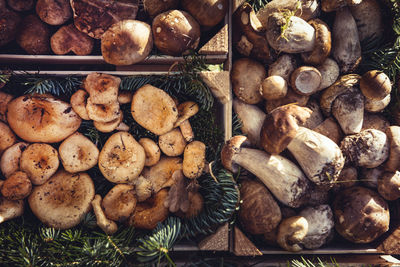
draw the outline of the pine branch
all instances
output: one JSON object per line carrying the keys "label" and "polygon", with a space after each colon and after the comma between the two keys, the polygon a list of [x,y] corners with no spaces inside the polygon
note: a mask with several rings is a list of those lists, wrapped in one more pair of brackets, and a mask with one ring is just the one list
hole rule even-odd
{"label": "pine branch", "polygon": [[300,260],[292,260],[289,264],[288,262],[288,266],[295,267],[325,267],[332,266],[339,267],[339,266],[334,258],[331,258],[331,262],[330,263],[322,261],[318,256],[315,260],[310,260],[303,257],[301,257]]}
{"label": "pine branch", "polygon": [[252,7],[255,12],[257,12],[262,8],[269,2],[272,0],[246,0],[246,2],[248,2]]}

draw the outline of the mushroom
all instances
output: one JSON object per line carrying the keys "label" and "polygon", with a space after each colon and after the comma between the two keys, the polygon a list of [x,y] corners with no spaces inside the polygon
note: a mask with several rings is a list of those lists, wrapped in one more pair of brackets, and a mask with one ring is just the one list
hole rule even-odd
{"label": "mushroom", "polygon": [[384,233],[389,230],[390,215],[387,202],[375,192],[369,189],[358,186],[354,186],[346,189],[340,192],[334,199],[332,208],[334,213],[335,221],[335,228],[340,235],[346,239],[354,243],[370,243]]}
{"label": "mushroom", "polygon": [[376,189],[378,186],[378,179],[379,181],[382,177],[385,171],[382,165],[379,166],[375,168],[364,168],[366,167],[361,168],[361,180],[364,186],[374,189]]}
{"label": "mushroom", "polygon": [[133,92],[131,91],[123,90],[119,90],[118,92],[118,96],[117,100],[119,104],[126,104],[131,103],[133,95]]}
{"label": "mushroom", "polygon": [[178,118],[174,125],[174,127],[176,127],[180,126],[181,123],[187,120],[191,117],[195,115],[199,111],[199,107],[198,104],[192,101],[187,101],[178,105]]}
{"label": "mushroom", "polygon": [[361,77],[360,84],[360,89],[363,94],[368,98],[374,100],[381,100],[388,96],[392,89],[391,82],[389,78],[384,72],[376,70],[372,70],[367,72]]}
{"label": "mushroom", "polygon": [[294,91],[299,94],[304,95],[311,95],[319,90],[322,79],[321,73],[316,68],[308,66],[302,66],[293,71],[290,78],[290,83]]}
{"label": "mushroom", "polygon": [[13,132],[8,125],[2,122],[0,122],[0,157],[6,149],[10,147],[17,142],[17,138]]}
{"label": "mushroom", "polygon": [[201,26],[206,27],[213,27],[223,20],[229,8],[229,0],[200,0],[196,1],[188,0],[182,0],[181,2],[183,9],[189,12],[198,22]]}
{"label": "mushroom", "polygon": [[[34,1],[32,0],[7,0],[8,6],[12,8],[13,10],[21,12],[30,10],[31,9],[34,7]],[[0,3],[0,8],[4,7],[1,4]]]}
{"label": "mushroom", "polygon": [[96,217],[97,223],[97,224],[107,235],[111,235],[115,233],[118,229],[118,228],[117,224],[113,221],[108,219],[105,215],[103,209],[102,211],[101,205],[102,199],[100,195],[96,194],[94,198],[91,202],[92,207]]}
{"label": "mushroom", "polygon": [[179,0],[143,0],[143,3],[144,9],[151,18],[153,18],[157,15],[168,10],[174,9],[178,8]]}
{"label": "mushroom", "polygon": [[186,142],[190,142],[193,141],[194,137],[194,133],[190,123],[189,120],[184,120],[179,126],[181,132]]}
{"label": "mushroom", "polygon": [[144,168],[145,156],[145,152],[142,146],[136,141],[132,135],[127,132],[117,132],[109,137],[103,147],[99,155],[98,165],[101,172],[108,181],[115,183],[131,183],[138,177]]}
{"label": "mushroom", "polygon": [[120,131],[129,131],[130,127],[126,124],[123,122],[121,122],[117,127],[115,130]]}
{"label": "mushroom", "polygon": [[178,118],[178,112],[177,107],[174,101],[167,93],[160,89],[147,84],[137,90],[133,96],[131,107],[132,116],[137,123],[146,129],[157,135],[162,135],[172,130]]}
{"label": "mushroom", "polygon": [[271,113],[272,111],[278,107],[289,104],[296,104],[299,106],[306,106],[309,100],[309,96],[303,95],[301,95],[297,93],[289,87],[286,96],[283,98],[275,100],[270,100],[266,102],[266,106],[265,106],[267,113]]}
{"label": "mushroom", "polygon": [[70,136],[61,143],[59,147],[59,155],[63,166],[65,170],[71,173],[75,173],[85,171],[90,169],[96,165],[98,161],[99,155],[99,151],[96,145],[92,143],[89,139],[82,134],[77,132]]}
{"label": "mushroom", "polygon": [[386,97],[381,100],[377,100],[373,99],[365,98],[365,103],[364,107],[365,111],[372,112],[370,113],[375,113],[383,111],[389,104],[391,100],[391,96],[389,93]]}
{"label": "mushroom", "polygon": [[374,129],[379,130],[386,133],[388,136],[387,130],[390,125],[390,123],[383,115],[379,114],[374,114],[366,112],[364,112],[364,116],[362,130],[370,129]]}
{"label": "mushroom", "polygon": [[150,181],[141,175],[134,181],[135,189],[135,194],[138,202],[141,202],[146,200],[151,197],[152,193],[152,185]]}
{"label": "mushroom", "polygon": [[146,157],[145,162],[145,166],[152,166],[156,164],[157,164],[160,159],[161,154],[159,146],[152,140],[148,138],[140,138],[138,142],[144,149]]}
{"label": "mushroom", "polygon": [[72,12],[70,4],[68,0],[38,0],[36,4],[36,12],[42,21],[46,22],[47,24],[54,25],[61,25],[68,21],[72,16]]}
{"label": "mushroom", "polygon": [[95,195],[95,190],[93,182],[90,176],[85,173],[70,174],[65,171],[60,170],[47,181],[43,184],[33,188],[31,195],[27,198],[31,209],[38,219],[49,227],[57,229],[68,229],[80,223],[81,221],[91,208],[91,202]]}
{"label": "mushroom", "polygon": [[156,193],[160,191],[163,188],[171,186],[174,182],[172,178],[173,173],[178,170],[182,170],[182,159],[178,157],[172,157],[162,156],[158,163],[149,168],[144,168],[142,175],[152,184],[153,190]]}
{"label": "mushroom", "polygon": [[356,185],[358,182],[358,173],[356,168],[351,166],[348,166],[343,168],[338,178],[333,186],[332,191],[337,193],[338,192],[346,188]]}
{"label": "mushroom", "polygon": [[59,166],[59,161],[58,154],[57,150],[48,144],[42,143],[35,143],[29,145],[22,153],[20,160],[20,167],[21,171],[25,172],[34,185],[40,185],[44,183],[54,174],[55,174]]}
{"label": "mushroom", "polygon": [[122,184],[118,184],[113,187],[106,195],[103,199],[102,204],[103,210],[104,208],[104,213],[108,219],[121,222],[126,221],[134,211],[136,206],[136,199],[134,193],[134,188],[132,185]]}
{"label": "mushroom", "polygon": [[333,213],[329,205],[320,205],[313,207],[307,207],[302,210],[299,215],[307,220],[308,225],[308,229],[306,234],[301,242],[304,247],[308,249],[317,249],[326,244],[333,235],[334,229],[334,222]]}
{"label": "mushroom", "polygon": [[332,108],[332,114],[337,120],[343,131],[346,135],[358,133],[361,131],[363,123],[364,113],[364,97],[358,89],[353,89],[345,92],[340,95],[333,101]]}
{"label": "mushroom", "polygon": [[9,200],[4,197],[5,196],[0,196],[0,224],[4,222],[18,217],[23,215],[24,211],[24,201],[22,200]]}
{"label": "mushroom", "polygon": [[187,178],[191,179],[195,179],[201,176],[202,173],[205,166],[206,156],[206,146],[203,142],[197,141],[193,141],[186,146],[184,150],[183,163],[182,165],[183,173]]}
{"label": "mushroom", "polygon": [[342,141],[340,147],[346,159],[346,163],[368,168],[374,168],[382,164],[388,158],[389,154],[389,141],[385,133],[378,130],[372,129],[368,129],[362,131],[358,134],[346,136]]}
{"label": "mushroom", "polygon": [[176,128],[164,134],[159,136],[158,144],[160,149],[165,155],[173,157],[173,156],[177,156],[181,155],[184,151],[186,144],[186,142],[180,130]]}
{"label": "mushroom", "polygon": [[321,65],[317,66],[316,67],[320,73],[322,78],[320,86],[318,90],[322,90],[327,88],[333,84],[335,83],[339,76],[340,71],[338,65],[335,60],[331,59],[332,58],[327,58]]}
{"label": "mushroom", "polygon": [[400,126],[389,126],[386,131],[386,135],[389,140],[390,148],[389,153],[389,157],[386,163],[385,164],[385,168],[387,171],[394,172],[400,169]]}
{"label": "mushroom", "polygon": [[144,22],[136,20],[123,20],[114,24],[102,35],[101,42],[101,50],[103,58],[107,63],[117,65],[131,65],[142,61],[149,55],[153,47],[153,38],[150,25]]}
{"label": "mushroom", "polygon": [[[118,117],[112,121],[106,122],[93,121],[93,126],[99,131],[104,133],[108,133],[113,131],[117,129],[117,128],[122,122],[123,118],[123,114],[124,113],[120,112]],[[129,131],[129,128],[128,129]]]}
{"label": "mushroom", "polygon": [[314,131],[321,134],[326,136],[339,145],[344,136],[339,124],[331,117],[329,117],[316,127],[312,129]]}
{"label": "mushroom", "polygon": [[25,51],[29,54],[34,55],[45,54],[49,54],[50,50],[50,30],[48,26],[40,20],[37,16],[33,15],[29,15],[24,18],[20,24],[18,32],[16,36],[16,40],[19,46]]}
{"label": "mushroom", "polygon": [[154,41],[154,43],[158,50],[164,54],[174,56],[180,56],[187,53],[190,50],[195,50],[198,46],[200,39],[200,26],[196,20],[191,15],[185,11],[175,10],[170,10],[157,15],[154,19],[152,25],[152,30]]}
{"label": "mushroom", "polygon": [[88,115],[91,120],[104,123],[109,122],[116,120],[121,116],[121,112],[119,103],[116,101],[109,104],[97,104],[93,103],[91,98],[90,96],[87,100],[86,110],[87,110]]}
{"label": "mushroom", "polygon": [[146,229],[150,230],[155,228],[159,222],[163,221],[168,217],[169,211],[167,207],[165,207],[164,203],[168,196],[168,189],[162,189],[152,197],[141,203],[138,203],[134,212],[129,219],[129,225],[139,229]]}
{"label": "mushroom", "polygon": [[293,71],[297,68],[297,64],[296,60],[294,56],[290,54],[282,54],[273,64],[269,65],[268,72],[268,76],[280,76],[286,80],[288,82],[290,81],[290,77]]}
{"label": "mushroom", "polygon": [[186,212],[180,211],[177,212],[177,216],[188,219],[193,218],[200,214],[204,207],[204,200],[202,196],[199,192],[195,192],[189,191],[188,194],[188,209]]}
{"label": "mushroom", "polygon": [[184,213],[188,212],[190,205],[189,199],[188,184],[187,180],[183,174],[182,170],[178,170],[173,173],[172,178],[174,181],[173,185],[170,188],[168,192],[168,196],[164,204],[165,206],[169,208],[169,211],[178,215],[178,217],[180,213]]}
{"label": "mushroom", "polygon": [[361,3],[362,3],[363,0],[322,0],[321,2],[322,10],[325,12],[330,12],[338,10],[349,5],[357,5]]}
{"label": "mushroom", "polygon": [[10,101],[14,98],[13,96],[7,93],[0,91],[0,121],[7,122],[6,114],[7,110],[7,106]]}
{"label": "mushroom", "polygon": [[260,94],[260,89],[262,82],[265,78],[266,74],[266,70],[262,64],[258,62],[248,58],[242,58],[237,60],[233,64],[231,74],[232,89],[235,95],[241,100],[248,104],[256,104],[262,101],[262,97]]}
{"label": "mushroom", "polygon": [[275,76],[270,76],[264,79],[261,84],[260,93],[264,99],[269,100],[273,100],[282,98],[286,96],[288,88],[287,87],[287,83],[285,79],[280,76],[274,75]]}
{"label": "mushroom", "polygon": [[16,171],[7,178],[4,182],[1,188],[1,195],[10,200],[20,200],[24,199],[30,195],[32,188],[32,184],[26,173],[20,171]]}
{"label": "mushroom", "polygon": [[247,232],[254,235],[275,232],[282,218],[281,209],[266,187],[259,182],[250,180],[245,180],[241,182],[240,192],[241,202],[238,217],[243,229]]}
{"label": "mushroom", "polygon": [[15,12],[8,9],[4,7],[0,7],[0,14],[2,18],[0,22],[0,47],[5,45],[9,43],[14,40],[18,31],[18,27],[21,21],[21,17]]}
{"label": "mushroom", "polygon": [[309,24],[314,27],[315,31],[315,44],[314,49],[310,52],[300,54],[304,62],[304,63],[314,65],[319,65],[323,63],[327,58],[330,54],[331,50],[331,33],[328,25],[323,21],[319,19],[313,19],[308,21]]}
{"label": "mushroom", "polygon": [[56,33],[54,33],[50,39],[51,48],[54,53],[58,55],[64,55],[72,52],[77,55],[88,55],[92,52],[93,46],[93,39],[78,30],[73,24],[69,24],[61,27]]}
{"label": "mushroom", "polygon": [[28,143],[20,142],[13,145],[6,149],[1,157],[0,162],[0,168],[4,176],[7,178],[12,174],[17,171],[20,170],[20,160],[22,153],[26,148],[28,145]]}
{"label": "mushroom", "polygon": [[267,187],[276,198],[282,203],[290,207],[298,207],[305,203],[309,186],[309,182],[300,169],[291,161],[279,155],[271,155],[258,149],[246,148],[247,140],[246,136],[234,136],[225,144],[221,152],[221,158],[223,166],[227,169],[236,173],[239,165],[258,177]]}
{"label": "mushroom", "polygon": [[17,135],[24,140],[30,142],[58,143],[76,131],[80,127],[81,119],[73,110],[71,105],[50,95],[33,95],[29,95],[21,96],[11,101],[8,106],[7,119],[10,126]]}
{"label": "mushroom", "polygon": [[107,74],[94,72],[87,75],[83,83],[83,87],[89,94],[91,103],[96,104],[112,104],[117,103],[118,95],[118,90],[121,82],[121,78]]}
{"label": "mushroom", "polygon": [[380,195],[385,199],[389,201],[393,201],[399,199],[400,197],[400,174],[399,170],[394,172],[385,172],[379,180],[378,178],[378,185],[377,189]]}
{"label": "mushroom", "polygon": [[294,216],[287,218],[283,219],[279,226],[277,236],[277,243],[284,249],[291,252],[297,252],[302,250],[302,243],[307,234],[308,230],[308,222],[306,218],[299,216]]}
{"label": "mushroom", "polygon": [[72,107],[73,110],[84,120],[90,120],[88,113],[86,109],[87,101],[87,99],[89,95],[85,90],[79,89],[71,96],[70,103]]}
{"label": "mushroom", "polygon": [[99,0],[71,0],[70,3],[73,11],[74,23],[78,30],[96,39],[100,39],[106,30],[118,22],[124,20],[135,20],[138,10],[138,2],[129,0],[127,1]]}
{"label": "mushroom", "polygon": [[312,99],[307,103],[306,107],[310,109],[312,112],[310,116],[301,126],[311,129],[312,129],[323,123],[324,119],[324,118],[321,111],[319,107],[319,103],[314,99]]}

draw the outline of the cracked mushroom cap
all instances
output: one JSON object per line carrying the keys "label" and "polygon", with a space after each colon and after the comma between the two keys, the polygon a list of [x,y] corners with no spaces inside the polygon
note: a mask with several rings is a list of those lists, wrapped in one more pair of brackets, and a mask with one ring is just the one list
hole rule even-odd
{"label": "cracked mushroom cap", "polygon": [[8,125],[2,122],[0,122],[0,155],[2,155],[5,150],[10,147],[15,143],[17,142],[17,138],[13,132]]}
{"label": "cracked mushroom cap", "polygon": [[78,114],[75,113],[70,104],[60,100],[50,95],[23,95],[11,101],[8,106],[7,119],[11,129],[21,138],[26,141],[31,142],[56,143],[62,141],[78,129],[81,123],[81,119]]}
{"label": "cracked mushroom cap", "polygon": [[6,150],[5,151],[1,157],[0,162],[0,168],[4,176],[7,178],[12,174],[20,169],[20,159],[22,155],[22,153],[26,148],[28,145],[28,143],[20,142],[13,145]]}
{"label": "cracked mushroom cap", "polygon": [[282,106],[275,109],[270,113],[269,113],[264,121],[261,131],[260,136],[260,143],[264,150],[272,154],[278,154],[282,152],[292,140],[295,137],[300,124],[303,124],[310,116],[312,112],[309,108],[302,107],[292,104],[287,104],[289,105]]}
{"label": "cracked mushroom cap", "polygon": [[146,129],[157,135],[162,135],[172,130],[178,118],[178,112],[177,107],[172,97],[162,90],[153,86],[146,84],[137,90],[134,95],[132,100],[131,109],[132,116],[137,123]]}
{"label": "cracked mushroom cap", "polygon": [[59,166],[59,161],[58,154],[57,150],[48,144],[40,143],[35,143],[28,146],[22,153],[20,161],[20,167],[21,171],[26,172],[28,176],[34,185],[38,185],[42,184],[48,180],[57,170]]}
{"label": "cracked mushroom cap", "polygon": [[84,173],[71,174],[63,170],[60,170],[45,183],[34,188],[28,199],[29,204],[32,211],[40,221],[50,227],[58,229],[68,229],[80,223],[81,221],[91,208],[91,202],[95,195],[95,190],[93,182],[91,178],[88,174]]}
{"label": "cracked mushroom cap", "polygon": [[61,143],[59,147],[59,153],[62,164],[65,170],[71,173],[75,173],[84,171],[88,170],[96,165],[98,161],[99,155],[99,151],[96,145],[93,143],[86,137],[82,133],[77,132],[70,136]]}
{"label": "cracked mushroom cap", "polygon": [[124,221],[128,219],[135,209],[137,200],[136,201],[134,186],[125,184],[118,184],[111,189],[106,195],[103,199],[102,204],[103,210],[104,208],[104,213],[108,219],[115,221]]}
{"label": "cracked mushroom cap", "polygon": [[145,152],[142,146],[136,141],[132,135],[127,132],[117,132],[108,138],[99,155],[98,165],[100,170],[106,179],[113,183],[129,183],[134,181],[140,174],[144,168],[145,158]]}
{"label": "cracked mushroom cap", "polygon": [[108,104],[112,103],[117,102],[118,96],[118,91],[121,80],[119,77],[113,76],[108,74],[98,73],[90,73],[85,79],[83,85],[84,89],[89,93],[92,103],[97,104]]}

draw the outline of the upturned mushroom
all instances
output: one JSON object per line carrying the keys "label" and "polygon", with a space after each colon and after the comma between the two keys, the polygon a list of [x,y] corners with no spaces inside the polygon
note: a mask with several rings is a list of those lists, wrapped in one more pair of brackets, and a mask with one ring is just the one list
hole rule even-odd
{"label": "upturned mushroom", "polygon": [[244,147],[248,144],[246,136],[234,136],[224,146],[221,152],[221,158],[223,166],[227,169],[233,172],[237,172],[239,165],[255,175],[263,182],[275,197],[282,203],[290,207],[299,207],[306,202],[307,194],[310,185],[309,181],[298,167],[291,161],[279,155],[271,155],[261,150]]}
{"label": "upturned mushroom", "polygon": [[17,142],[17,138],[13,132],[8,125],[2,122],[0,122],[0,155],[2,155],[5,150],[10,147]]}
{"label": "upturned mushroom", "polygon": [[292,217],[286,218],[282,220],[279,226],[277,234],[277,243],[284,249],[291,252],[295,252],[302,251],[303,247],[302,243],[307,234],[308,230],[308,222],[305,217],[299,216],[294,216]]}
{"label": "upturned mushroom", "polygon": [[170,156],[172,157],[181,155],[183,153],[186,146],[186,141],[183,136],[180,130],[176,128],[174,128],[174,129],[164,134],[159,136],[158,144],[161,150],[165,155]]}
{"label": "upturned mushroom", "polygon": [[147,167],[155,165],[160,159],[161,153],[159,146],[152,140],[148,138],[140,138],[138,142],[144,149],[146,157],[145,162],[145,166],[147,166]]}
{"label": "upturned mushroom", "polygon": [[58,55],[64,55],[72,52],[77,55],[88,55],[92,53],[94,43],[93,39],[78,30],[73,24],[69,24],[61,27],[58,31],[51,36],[50,41],[51,48],[54,53]]}
{"label": "upturned mushroom", "polygon": [[23,215],[24,211],[24,201],[22,200],[9,200],[3,196],[0,196],[0,224],[4,222],[18,217]]}
{"label": "upturned mushroom", "polygon": [[182,168],[184,176],[190,179],[194,179],[200,177],[203,172],[205,166],[206,158],[206,145],[202,142],[198,141],[194,141],[185,146],[184,152]]}
{"label": "upturned mushroom", "polygon": [[79,89],[73,94],[72,95],[70,99],[70,103],[72,108],[79,116],[81,118],[84,120],[90,120],[88,113],[86,109],[87,101],[87,97],[88,99],[89,95],[85,90]]}
{"label": "upturned mushroom", "polygon": [[105,216],[104,212],[101,207],[101,205],[102,199],[100,195],[96,194],[94,198],[91,202],[92,207],[96,217],[97,222],[96,222],[99,227],[108,235],[112,235],[113,234],[118,230],[118,226],[117,225],[114,221],[110,220]]}
{"label": "upturned mushroom", "polygon": [[10,200],[20,200],[24,199],[30,195],[32,188],[32,184],[26,173],[20,171],[16,171],[16,172],[12,174],[6,179],[1,187],[1,195]]}
{"label": "upturned mushroom", "polygon": [[294,70],[290,77],[290,83],[293,89],[297,93],[303,95],[311,95],[315,93],[319,90],[322,79],[321,73],[316,68],[309,66],[302,66]]}
{"label": "upturned mushroom", "polygon": [[102,208],[104,209],[104,213],[108,219],[115,221],[122,222],[127,220],[135,210],[137,200],[134,194],[134,188],[132,185],[122,184],[118,184],[113,187],[104,197],[102,203]]}
{"label": "upturned mushroom", "polygon": [[399,199],[400,197],[400,174],[399,170],[394,172],[385,172],[379,180],[378,178],[378,185],[377,189],[380,195],[385,199],[389,201],[393,201]]}
{"label": "upturned mushroom", "polygon": [[70,174],[63,170],[60,170],[45,183],[41,185],[34,187],[31,194],[28,199],[29,204],[32,211],[40,221],[50,227],[58,229],[68,229],[80,223],[81,221],[91,208],[91,202],[95,195],[95,190],[93,182],[90,176],[85,173]]}
{"label": "upturned mushroom", "polygon": [[11,146],[5,150],[0,160],[0,167],[1,171],[6,178],[7,178],[12,174],[17,171],[20,170],[20,159],[22,155],[22,153],[26,148],[28,145],[28,143],[20,142]]}

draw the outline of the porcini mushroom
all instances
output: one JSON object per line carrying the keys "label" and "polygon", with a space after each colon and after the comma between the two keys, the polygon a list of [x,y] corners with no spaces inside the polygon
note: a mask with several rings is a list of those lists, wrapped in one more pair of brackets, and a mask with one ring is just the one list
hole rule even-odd
{"label": "porcini mushroom", "polygon": [[301,95],[297,93],[289,87],[287,93],[285,97],[279,99],[266,101],[265,110],[266,108],[267,113],[271,113],[272,111],[278,107],[289,104],[295,104],[299,106],[306,106],[309,100],[310,96],[305,95]]}
{"label": "porcini mushroom", "polygon": [[332,105],[332,114],[337,120],[341,127],[341,128],[346,135],[358,133],[361,131],[363,123],[364,113],[364,98],[360,91],[356,89],[352,89],[345,92],[338,96],[334,101]]}
{"label": "porcini mushroom", "polygon": [[95,190],[93,182],[91,178],[88,174],[84,173],[71,174],[63,170],[60,170],[45,183],[41,185],[34,187],[31,194],[28,198],[29,205],[32,211],[40,221],[50,227],[58,229],[68,229],[79,224],[84,217],[89,211],[91,207],[91,202],[93,199],[95,194]]}
{"label": "porcini mushroom", "polygon": [[164,134],[159,136],[158,144],[161,150],[165,155],[173,157],[173,156],[177,156],[181,155],[184,151],[186,145],[186,141],[183,136],[180,130],[176,128]]}
{"label": "porcini mushroom", "polygon": [[19,46],[27,53],[32,55],[47,54],[50,52],[50,30],[48,26],[40,20],[37,16],[33,15],[28,15],[21,21],[20,25],[19,30],[16,36],[16,40]]}
{"label": "porcini mushroom", "polygon": [[113,187],[106,195],[103,199],[102,204],[103,210],[104,208],[104,213],[108,219],[121,222],[128,219],[135,209],[137,200],[134,194],[134,188],[132,185],[122,184],[118,184]]}
{"label": "porcini mushroom", "polygon": [[369,112],[374,113],[380,112],[384,110],[389,104],[391,100],[391,94],[388,94],[386,97],[381,100],[377,100],[368,98],[365,98],[364,109]]}
{"label": "porcini mushroom", "polygon": [[223,166],[227,169],[233,172],[238,172],[238,166],[241,166],[255,175],[261,180],[278,200],[289,207],[298,207],[305,203],[309,186],[309,182],[300,169],[293,163],[289,160],[279,155],[272,155],[260,150],[245,147],[247,138],[243,136],[234,136],[225,144],[221,152],[221,158]]}
{"label": "porcini mushroom", "polygon": [[328,58],[320,65],[316,66],[320,73],[322,78],[319,90],[322,90],[332,85],[338,79],[340,71],[339,68],[338,64],[333,59],[329,58]]}
{"label": "porcini mushroom", "polygon": [[18,31],[18,27],[21,21],[21,18],[17,13],[6,8],[4,3],[4,5],[0,10],[1,15],[3,19],[0,22],[0,47],[1,47],[9,43],[14,40]]}
{"label": "porcini mushroom", "polygon": [[303,250],[302,243],[307,234],[308,230],[308,223],[307,219],[301,216],[294,216],[282,220],[279,226],[277,236],[277,243],[284,249],[291,252],[297,252]]}
{"label": "porcini mushroom", "polygon": [[15,143],[17,142],[17,138],[13,132],[8,125],[2,122],[0,122],[0,155],[2,155],[5,150],[10,147]]}
{"label": "porcini mushroom", "polygon": [[206,154],[206,146],[203,142],[197,141],[193,141],[186,146],[184,150],[183,163],[182,165],[183,173],[187,178],[194,179],[200,177],[203,172],[204,167],[206,159],[205,160]]}
{"label": "porcini mushroom", "polygon": [[395,173],[389,172],[385,172],[379,180],[378,178],[378,186],[377,188],[380,195],[385,199],[389,201],[393,201],[399,198],[400,198],[400,172],[398,171],[393,172]]}
{"label": "porcini mushroom", "polygon": [[117,102],[118,94],[118,90],[121,82],[121,78],[107,74],[94,72],[87,75],[83,83],[84,89],[89,93],[91,102],[94,104],[109,104]]}
{"label": "porcini mushroom", "polygon": [[273,100],[282,98],[286,96],[287,92],[287,83],[286,81],[283,77],[275,75],[274,76],[270,76],[264,79],[262,82],[260,90],[260,94],[262,95],[264,99],[269,100]]}
{"label": "porcini mushroom", "polygon": [[293,71],[293,72],[290,77],[290,83],[292,87],[295,91],[296,92],[302,95],[309,95],[313,94],[319,90],[322,79],[321,73],[316,68],[309,66],[302,66]]}
{"label": "porcini mushroom", "polygon": [[368,98],[375,100],[381,100],[391,93],[392,87],[391,82],[388,76],[382,71],[373,70],[367,72],[361,77],[360,84],[360,89],[363,94]]}
{"label": "porcini mushroom", "polygon": [[290,77],[293,71],[297,68],[297,64],[296,60],[294,56],[290,54],[282,54],[273,64],[269,65],[268,72],[268,76],[280,76],[286,80],[288,82],[290,81]]}
{"label": "porcini mushroom", "polygon": [[127,132],[117,132],[108,138],[99,155],[98,165],[100,170],[106,179],[114,183],[126,183],[133,182],[140,174],[144,168],[145,158],[145,152],[142,146],[136,141],[132,135]]}
{"label": "porcini mushroom", "polygon": [[51,48],[54,53],[58,55],[64,55],[72,52],[77,55],[88,55],[92,52],[93,46],[93,39],[78,30],[73,24],[69,24],[61,27],[56,33],[54,33],[50,39]]}
{"label": "porcini mushroom", "polygon": [[4,222],[15,218],[23,215],[24,211],[24,201],[22,200],[9,200],[4,197],[5,196],[0,196],[0,224]]}
{"label": "porcini mushroom", "polygon": [[20,161],[20,167],[21,171],[25,172],[34,185],[40,185],[46,182],[57,170],[59,166],[59,161],[58,154],[57,150],[48,144],[42,143],[35,143],[29,145],[22,153]]}
{"label": "porcini mushroom", "polygon": [[152,166],[156,164],[160,159],[161,153],[159,146],[152,140],[148,138],[140,138],[138,142],[144,149],[146,157],[145,162],[145,166]]}
{"label": "porcini mushroom", "polygon": [[7,178],[12,174],[20,169],[20,160],[22,153],[26,148],[28,145],[28,143],[20,142],[11,146],[5,150],[0,160],[0,167],[1,171],[6,178]]}
{"label": "porcini mushroom", "polygon": [[196,1],[186,0],[182,0],[181,2],[183,9],[189,12],[198,22],[202,26],[209,27],[213,27],[217,25],[225,16],[228,10],[229,6],[229,0],[200,0]]}
{"label": "porcini mushroom", "polygon": [[88,113],[86,109],[87,101],[87,97],[88,99],[89,95],[85,90],[79,89],[73,94],[72,95],[70,99],[70,103],[72,107],[73,110],[84,120],[90,120]]}
{"label": "porcini mushroom", "polygon": [[69,0],[38,0],[36,4],[36,12],[42,21],[46,22],[47,24],[54,25],[59,25],[63,24],[71,18],[72,18],[72,12]]}
{"label": "porcini mushroom", "polygon": [[92,207],[96,217],[97,223],[97,224],[107,235],[111,235],[115,233],[118,229],[118,228],[117,224],[113,221],[108,219],[105,215],[103,209],[102,211],[101,205],[102,199],[100,195],[96,194],[94,198],[91,202]]}
{"label": "porcini mushroom", "polygon": [[390,148],[389,153],[389,157],[386,163],[385,164],[385,169],[388,171],[395,172],[396,170],[400,170],[400,126],[389,126],[386,131],[386,135],[389,140]]}
{"label": "porcini mushroom", "polygon": [[12,174],[6,179],[1,187],[1,195],[10,200],[21,200],[29,196],[31,192],[32,188],[32,184],[26,173],[20,171],[16,171],[16,172]]}
{"label": "porcini mushroom", "polygon": [[143,3],[144,9],[148,14],[151,18],[153,18],[157,15],[168,10],[174,9],[178,8],[179,0],[143,0]]}
{"label": "porcini mushroom", "polygon": [[76,132],[70,136],[61,143],[59,147],[59,153],[62,164],[65,170],[71,173],[75,173],[84,171],[88,170],[96,165],[98,161],[99,155],[99,151],[96,145],[93,143],[86,137],[82,133]]}
{"label": "porcini mushroom", "polygon": [[343,138],[343,133],[340,126],[332,117],[329,117],[316,127],[312,129],[314,131],[318,133],[322,134],[333,140],[338,146]]}

